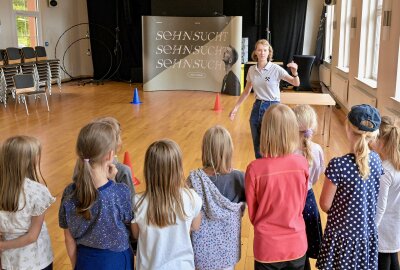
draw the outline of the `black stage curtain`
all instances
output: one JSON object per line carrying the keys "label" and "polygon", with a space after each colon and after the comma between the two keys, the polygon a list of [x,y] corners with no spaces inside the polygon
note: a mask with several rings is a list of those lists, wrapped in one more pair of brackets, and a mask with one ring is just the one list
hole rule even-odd
{"label": "black stage curtain", "polygon": [[[94,75],[95,79],[99,79],[106,73],[110,66],[110,52],[115,56],[122,52],[120,67],[117,69],[115,61],[119,57],[113,57],[113,65],[112,72],[117,71],[111,79],[138,82],[142,82],[142,34],[141,15],[151,15],[151,0],[117,0],[113,1],[105,0],[87,0],[90,29]],[[268,1],[270,1],[270,25],[272,45],[274,49],[274,59],[286,63],[292,60],[293,54],[302,54],[307,0],[223,0],[223,10],[225,16],[243,16],[242,36],[249,38],[249,59],[255,43],[258,39],[268,37],[266,32],[268,13]],[[121,46],[121,52],[116,44],[117,39]],[[105,26],[106,30],[96,25]],[[261,9],[258,13],[256,6]],[[115,31],[118,25],[119,31]]]}
{"label": "black stage curtain", "polygon": [[270,14],[271,38],[271,44],[274,50],[274,59],[277,61],[282,61],[285,65],[293,60],[293,55],[302,55],[303,51],[305,24],[307,5],[307,0],[271,0],[270,6],[271,8]]}
{"label": "black stage curtain", "polygon": [[[112,60],[111,72],[107,74],[115,74],[109,79],[128,81],[142,81],[142,75],[141,70],[142,64],[141,20],[141,15],[150,15],[150,0],[138,0],[134,1],[126,0],[117,0],[113,1],[105,0],[87,0],[88,15],[90,26],[90,34],[92,55],[94,71],[94,79],[100,79],[109,69]],[[113,56],[111,61],[110,52]],[[139,67],[140,71],[136,71]]]}

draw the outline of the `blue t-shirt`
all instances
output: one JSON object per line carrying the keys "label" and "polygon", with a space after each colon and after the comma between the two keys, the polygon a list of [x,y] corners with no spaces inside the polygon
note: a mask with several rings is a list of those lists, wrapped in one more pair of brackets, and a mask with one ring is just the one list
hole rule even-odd
{"label": "blue t-shirt", "polygon": [[125,250],[129,248],[129,232],[126,225],[132,220],[132,208],[129,188],[124,184],[120,184],[109,180],[106,184],[98,188],[98,198],[90,209],[91,217],[90,221],[86,219],[76,211],[77,201],[73,196],[76,185],[73,183],[66,187],[63,194],[59,212],[59,225],[61,228],[68,229],[78,245],[83,245],[89,247],[101,249],[106,249],[117,252]]}

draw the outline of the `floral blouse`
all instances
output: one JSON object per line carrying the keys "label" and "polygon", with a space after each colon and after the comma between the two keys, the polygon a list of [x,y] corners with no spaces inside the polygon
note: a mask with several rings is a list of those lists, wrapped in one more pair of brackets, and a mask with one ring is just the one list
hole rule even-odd
{"label": "floral blouse", "polygon": [[[16,212],[0,211],[0,232],[3,240],[8,240],[17,238],[25,234],[30,228],[32,216],[40,216],[49,208],[51,204],[55,202],[55,198],[50,193],[46,186],[26,178],[23,186],[23,190],[19,197],[19,203],[20,209]],[[1,269],[17,269],[21,270],[34,269],[43,269],[53,262],[53,256],[50,239],[45,223],[43,223],[42,228],[37,241],[33,243],[21,248],[5,250],[1,254]]]}

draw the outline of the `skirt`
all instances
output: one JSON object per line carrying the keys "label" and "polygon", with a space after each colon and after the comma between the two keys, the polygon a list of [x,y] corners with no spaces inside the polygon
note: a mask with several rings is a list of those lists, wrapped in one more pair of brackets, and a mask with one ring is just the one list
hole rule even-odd
{"label": "skirt", "polygon": [[109,250],[99,249],[89,247],[81,245],[78,245],[77,250],[77,259],[76,263],[75,270],[85,270],[89,269],[104,270],[133,270],[133,257],[131,249],[128,249],[124,251],[118,252],[113,251]]}
{"label": "skirt", "polygon": [[304,211],[303,209],[303,217],[305,222],[306,230],[308,245],[307,253],[307,257],[317,259],[319,251],[322,240],[322,230],[321,221],[318,208],[314,194],[313,189],[309,189],[307,195]]}

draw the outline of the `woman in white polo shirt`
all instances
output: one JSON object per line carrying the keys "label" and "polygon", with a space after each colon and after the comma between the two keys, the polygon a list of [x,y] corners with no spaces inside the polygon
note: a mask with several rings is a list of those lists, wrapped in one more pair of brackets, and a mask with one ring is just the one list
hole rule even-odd
{"label": "woman in white polo shirt", "polygon": [[257,61],[257,65],[251,66],[248,71],[246,80],[247,82],[244,90],[233,109],[229,115],[230,119],[233,120],[240,105],[246,100],[253,88],[256,99],[254,103],[250,118],[250,124],[253,143],[256,158],[261,158],[262,156],[259,150],[261,121],[264,113],[271,104],[278,103],[280,102],[280,87],[279,89],[280,80],[283,80],[295,86],[299,86],[300,82],[297,71],[298,67],[296,63],[292,62],[287,65],[290,69],[293,76],[289,75],[287,71],[278,65],[271,62],[273,55],[273,49],[267,40],[261,39],[256,42],[255,49],[252,53],[252,60]]}

